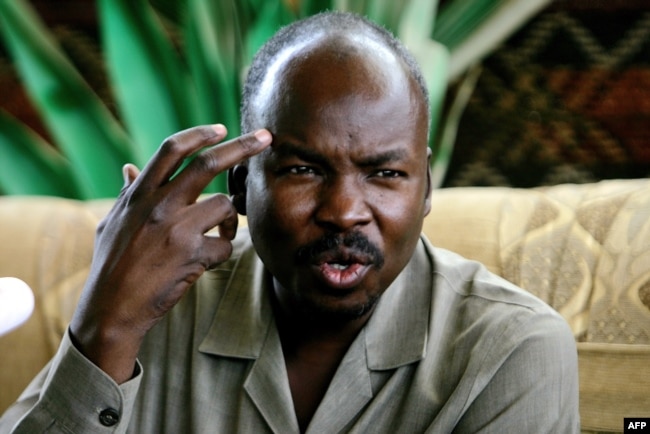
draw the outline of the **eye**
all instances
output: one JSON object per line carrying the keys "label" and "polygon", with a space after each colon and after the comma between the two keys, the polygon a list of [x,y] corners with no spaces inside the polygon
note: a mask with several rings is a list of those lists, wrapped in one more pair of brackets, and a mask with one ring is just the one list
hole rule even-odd
{"label": "eye", "polygon": [[297,176],[301,177],[308,176],[317,176],[320,172],[317,167],[313,166],[305,165],[288,165],[277,170],[279,175],[290,176]]}
{"label": "eye", "polygon": [[308,175],[315,174],[316,170],[312,167],[308,166],[292,166],[287,169],[287,172],[294,175]]}
{"label": "eye", "polygon": [[397,170],[387,169],[382,169],[375,172],[374,176],[382,178],[396,178],[401,177],[405,175],[403,172]]}

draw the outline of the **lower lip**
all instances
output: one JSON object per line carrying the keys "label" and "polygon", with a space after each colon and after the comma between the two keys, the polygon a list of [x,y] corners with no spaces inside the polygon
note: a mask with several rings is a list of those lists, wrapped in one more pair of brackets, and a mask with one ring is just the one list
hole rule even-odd
{"label": "lower lip", "polygon": [[326,263],[316,267],[318,271],[320,279],[330,287],[337,289],[350,289],[360,284],[369,269],[369,265],[357,264],[353,264],[344,269],[336,268]]}

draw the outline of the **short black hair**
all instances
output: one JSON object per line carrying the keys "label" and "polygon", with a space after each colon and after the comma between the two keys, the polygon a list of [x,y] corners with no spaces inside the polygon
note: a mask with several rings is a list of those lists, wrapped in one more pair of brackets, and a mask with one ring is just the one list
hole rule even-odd
{"label": "short black hair", "polygon": [[320,13],[292,23],[282,28],[268,41],[260,48],[253,59],[244,84],[241,105],[241,132],[249,132],[254,128],[251,102],[255,96],[267,72],[268,68],[283,49],[318,32],[324,32],[334,34],[350,31],[355,32],[365,31],[376,37],[379,42],[383,44],[405,64],[408,71],[417,84],[421,92],[428,114],[430,113],[430,102],[427,86],[417,61],[401,42],[388,30],[360,15],[347,12],[330,11]]}

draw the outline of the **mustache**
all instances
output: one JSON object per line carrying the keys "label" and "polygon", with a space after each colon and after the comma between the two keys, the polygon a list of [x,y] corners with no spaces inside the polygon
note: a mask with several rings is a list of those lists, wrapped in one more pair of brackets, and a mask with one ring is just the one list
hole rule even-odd
{"label": "mustache", "polygon": [[344,235],[329,233],[298,249],[295,255],[299,264],[308,264],[313,262],[319,258],[322,254],[335,251],[341,247],[345,247],[350,254],[354,256],[360,256],[368,258],[377,268],[381,268],[384,263],[384,256],[380,248],[361,232],[352,232]]}

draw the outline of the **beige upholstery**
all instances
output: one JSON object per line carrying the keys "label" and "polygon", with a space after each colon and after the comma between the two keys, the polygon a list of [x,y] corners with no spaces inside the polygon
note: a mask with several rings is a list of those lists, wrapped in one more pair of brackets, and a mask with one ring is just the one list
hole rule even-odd
{"label": "beige upholstery", "polygon": [[623,432],[623,418],[635,415],[650,417],[650,180],[618,180],[582,185],[565,185],[529,190],[490,187],[440,190],[435,193],[432,214],[427,218],[425,231],[434,244],[456,251],[467,257],[481,261],[492,270],[545,300],[565,317],[574,331],[579,350],[581,419],[583,431]]}
{"label": "beige upholstery", "polygon": [[[528,190],[491,187],[446,189],[433,192],[432,212],[425,222],[425,231],[434,244],[483,262],[489,268],[547,301],[567,319],[575,334],[579,350],[582,427],[584,431],[623,431],[623,417],[650,416],[650,180],[617,180],[583,185],[565,185]],[[112,201],[78,202],[53,198],[0,197],[0,276],[16,276],[26,281],[36,291],[36,311],[25,325],[0,339],[0,412],[4,410],[52,355],[72,313],[90,262],[95,226]]]}

